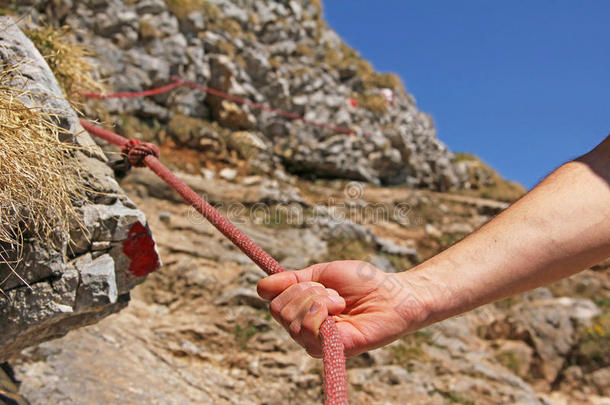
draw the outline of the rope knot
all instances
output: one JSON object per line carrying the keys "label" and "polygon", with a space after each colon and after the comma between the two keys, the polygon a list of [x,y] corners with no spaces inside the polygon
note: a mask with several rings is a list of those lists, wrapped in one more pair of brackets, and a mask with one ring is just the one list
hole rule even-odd
{"label": "rope knot", "polygon": [[144,167],[145,165],[144,159],[148,156],[151,155],[158,158],[160,154],[160,152],[157,146],[151,143],[143,142],[135,139],[131,139],[121,147],[122,155],[126,158],[130,165],[134,167]]}

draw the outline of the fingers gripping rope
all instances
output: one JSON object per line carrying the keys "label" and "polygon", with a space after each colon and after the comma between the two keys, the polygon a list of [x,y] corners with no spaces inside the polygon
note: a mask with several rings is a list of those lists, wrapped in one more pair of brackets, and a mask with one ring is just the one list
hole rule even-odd
{"label": "fingers gripping rope", "polygon": [[[147,166],[152,170],[171,187],[175,189],[188,203],[196,209],[227,238],[268,274],[273,274],[286,271],[279,263],[236,227],[170,171],[158,160],[159,150],[155,145],[135,140],[128,140],[112,132],[100,128],[81,120],[82,126],[93,135],[121,147],[122,151],[132,166],[139,167]],[[323,349],[325,405],[348,405],[344,347],[333,317],[329,317],[321,324],[320,333]]]}

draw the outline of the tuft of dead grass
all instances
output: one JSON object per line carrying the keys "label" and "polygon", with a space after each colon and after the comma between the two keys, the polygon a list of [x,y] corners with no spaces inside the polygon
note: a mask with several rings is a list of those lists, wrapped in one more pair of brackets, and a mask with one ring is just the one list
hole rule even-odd
{"label": "tuft of dead grass", "polygon": [[78,98],[80,93],[89,92],[106,92],[106,86],[94,76],[94,64],[87,58],[94,54],[82,46],[74,43],[69,39],[71,30],[67,27],[59,28],[49,26],[23,30],[25,34],[29,37],[47,62],[68,99]]}
{"label": "tuft of dead grass", "polygon": [[342,42],[338,50],[330,47],[326,48],[324,54],[324,62],[335,69],[340,69],[350,67],[355,68],[358,76],[362,78],[366,90],[382,88],[389,88],[402,94],[406,94],[406,90],[402,81],[398,75],[391,73],[380,73],[376,72],[370,62],[362,58],[358,52]]}
{"label": "tuft of dead grass", "polygon": [[378,94],[360,93],[355,96],[359,106],[368,110],[376,114],[383,114],[387,112],[388,108],[386,99],[382,96]]}
{"label": "tuft of dead grass", "polygon": [[46,245],[55,245],[53,236],[59,234],[67,235],[72,224],[80,224],[79,217],[73,203],[86,198],[86,191],[82,177],[82,169],[74,157],[74,152],[82,147],[61,141],[66,131],[54,123],[61,117],[50,116],[39,109],[27,106],[22,100],[28,97],[28,93],[8,86],[9,76],[15,68],[0,67],[0,264],[7,264],[14,270],[24,238],[34,238]]}
{"label": "tuft of dead grass", "polygon": [[221,11],[216,5],[204,0],[164,0],[169,10],[180,19],[184,18],[192,12],[199,11],[203,11],[206,19],[215,20],[220,19],[222,15]]}

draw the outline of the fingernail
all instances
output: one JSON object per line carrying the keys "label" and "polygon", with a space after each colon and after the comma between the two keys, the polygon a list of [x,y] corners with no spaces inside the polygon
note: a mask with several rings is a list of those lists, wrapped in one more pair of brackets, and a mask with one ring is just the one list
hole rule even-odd
{"label": "fingernail", "polygon": [[314,302],[310,308],[309,313],[312,314],[316,312],[317,312],[320,307],[320,304],[318,302]]}
{"label": "fingernail", "polygon": [[326,289],[327,291],[330,295],[339,296],[339,294],[336,290],[328,288]]}

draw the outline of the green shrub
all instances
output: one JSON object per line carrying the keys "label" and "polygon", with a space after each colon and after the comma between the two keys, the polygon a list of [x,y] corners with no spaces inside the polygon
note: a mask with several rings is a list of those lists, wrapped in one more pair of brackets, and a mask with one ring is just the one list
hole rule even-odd
{"label": "green shrub", "polygon": [[338,260],[366,260],[369,256],[375,252],[375,248],[370,244],[359,239],[354,239],[343,237],[339,238],[334,238],[328,242],[328,250],[327,257],[329,261]]}
{"label": "green shrub", "polygon": [[455,232],[451,233],[444,233],[441,237],[440,241],[442,246],[442,248],[446,248],[454,244],[463,239],[463,238],[468,235],[466,233],[458,232]]}
{"label": "green shrub", "polygon": [[392,345],[388,346],[392,352],[392,363],[398,365],[408,368],[410,362],[414,360],[419,361],[425,361],[429,360],[429,357],[423,346],[433,344],[433,342],[431,334],[425,331],[419,331],[405,336]]}
{"label": "green shrub", "polygon": [[603,367],[607,367],[610,362],[610,312],[606,312],[592,319],[591,325],[579,331],[579,339],[574,351],[570,359],[571,364],[577,364],[587,371],[593,371]]}
{"label": "green shrub", "polygon": [[513,372],[518,375],[520,374],[519,364],[517,360],[514,352],[508,351],[498,353],[495,357],[501,364]]}
{"label": "green shrub", "polygon": [[257,333],[260,331],[254,326],[244,327],[238,324],[239,325],[235,325],[234,332],[235,339],[237,343],[242,350],[246,348],[249,340]]}
{"label": "green shrub", "polygon": [[461,404],[466,405],[473,405],[474,403],[475,402],[454,391],[444,391],[437,389],[434,391],[439,394],[449,401],[451,403]]}

